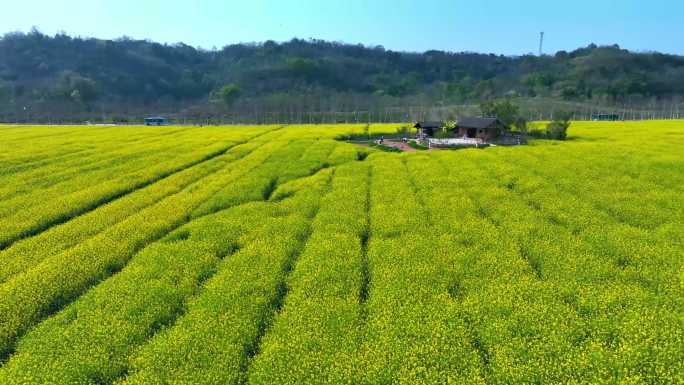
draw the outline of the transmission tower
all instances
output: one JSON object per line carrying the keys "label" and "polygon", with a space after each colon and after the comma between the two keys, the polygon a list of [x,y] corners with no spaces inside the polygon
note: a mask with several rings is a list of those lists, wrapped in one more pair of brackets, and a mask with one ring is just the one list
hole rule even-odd
{"label": "transmission tower", "polygon": [[546,33],[542,32],[540,33],[539,50],[539,56],[542,56],[543,54],[543,48],[544,34]]}

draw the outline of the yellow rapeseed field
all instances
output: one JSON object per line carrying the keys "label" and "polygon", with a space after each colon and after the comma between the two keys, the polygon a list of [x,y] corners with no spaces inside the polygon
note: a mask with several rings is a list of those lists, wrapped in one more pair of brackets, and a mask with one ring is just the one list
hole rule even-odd
{"label": "yellow rapeseed field", "polygon": [[199,127],[0,126],[0,384],[675,384],[684,384],[684,121],[647,121],[643,122],[573,122],[566,141],[532,140],[528,146],[395,153],[338,140],[342,138],[396,133],[405,124]]}

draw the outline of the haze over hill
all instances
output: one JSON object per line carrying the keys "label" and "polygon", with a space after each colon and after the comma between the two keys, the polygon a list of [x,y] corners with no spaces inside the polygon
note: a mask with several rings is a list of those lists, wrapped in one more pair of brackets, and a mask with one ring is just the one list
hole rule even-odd
{"label": "haze over hill", "polygon": [[274,111],[291,110],[349,110],[373,106],[446,105],[481,101],[497,97],[540,97],[574,101],[611,102],[639,105],[666,100],[678,101],[684,93],[684,57],[670,54],[630,52],[617,46],[589,46],[569,52],[563,51],[541,57],[529,55],[515,57],[483,53],[430,51],[422,53],[395,52],[382,48],[315,40],[294,39],[283,43],[268,41],[263,43],[229,45],[220,50],[204,50],[181,44],[170,45],[124,38],[113,40],[75,38],[62,34],[48,36],[35,30],[30,33],[9,33],[0,39],[0,114],[34,113],[60,117],[82,112],[105,110],[124,114],[151,109],[173,111],[230,111],[251,108]]}

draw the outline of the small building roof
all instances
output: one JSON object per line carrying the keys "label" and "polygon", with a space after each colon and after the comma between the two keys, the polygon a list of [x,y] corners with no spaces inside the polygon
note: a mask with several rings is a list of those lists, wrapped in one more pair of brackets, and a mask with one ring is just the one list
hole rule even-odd
{"label": "small building roof", "polygon": [[431,129],[442,128],[443,124],[442,122],[417,122],[414,126],[414,128]]}
{"label": "small building roof", "polygon": [[498,123],[500,123],[497,118],[487,118],[465,117],[467,118],[462,118],[458,120],[457,125],[459,127],[468,128],[481,129],[488,128]]}
{"label": "small building roof", "polygon": [[145,118],[145,120],[165,120],[168,118],[162,117],[149,117]]}

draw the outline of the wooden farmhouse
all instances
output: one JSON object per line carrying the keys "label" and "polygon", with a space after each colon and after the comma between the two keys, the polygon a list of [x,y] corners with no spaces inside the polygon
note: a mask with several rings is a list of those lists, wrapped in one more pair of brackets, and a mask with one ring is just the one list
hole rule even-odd
{"label": "wooden farmhouse", "polygon": [[417,122],[414,126],[417,130],[418,136],[427,137],[433,137],[437,131],[443,127],[443,122]]}
{"label": "wooden farmhouse", "polygon": [[497,118],[462,118],[458,120],[456,131],[458,137],[467,138],[476,138],[487,142],[497,138],[503,134],[507,129]]}

